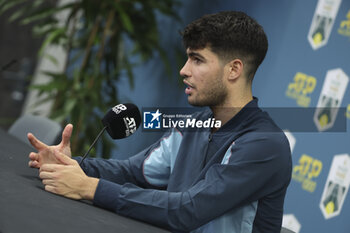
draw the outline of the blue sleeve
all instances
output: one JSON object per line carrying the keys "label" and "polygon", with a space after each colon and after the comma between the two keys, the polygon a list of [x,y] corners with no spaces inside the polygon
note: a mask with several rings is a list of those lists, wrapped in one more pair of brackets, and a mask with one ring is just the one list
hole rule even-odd
{"label": "blue sleeve", "polygon": [[245,140],[236,140],[227,151],[221,164],[214,164],[208,170],[204,178],[184,192],[170,192],[163,190],[145,189],[129,183],[121,185],[100,178],[94,199],[94,204],[101,207],[112,210],[120,214],[145,221],[155,225],[173,230],[188,231],[195,229],[204,224],[243,204],[254,202],[272,192],[285,192],[290,180],[291,164],[289,147],[286,141],[281,142],[281,137],[267,138],[269,137],[260,136],[253,139]]}
{"label": "blue sleeve", "polygon": [[[126,160],[120,160],[110,159],[108,160],[92,158],[88,158],[84,160],[81,166],[85,173],[89,176],[100,178],[115,183],[120,184],[131,183],[143,187],[151,187],[164,189],[167,185],[171,170],[175,161],[174,155],[176,155],[182,139],[182,134],[174,129],[166,133],[155,143],[146,149]],[[76,160],[80,163],[82,157],[77,157]]]}
{"label": "blue sleeve", "polygon": [[[142,165],[144,158],[147,153],[153,146],[149,146],[151,147],[126,160],[120,160],[110,159],[106,160],[97,158],[86,158],[81,165],[81,167],[87,175],[92,177],[101,178],[118,184],[131,183],[138,185],[142,187],[149,187],[140,171],[142,171]],[[76,160],[80,163],[82,157],[77,157]]]}

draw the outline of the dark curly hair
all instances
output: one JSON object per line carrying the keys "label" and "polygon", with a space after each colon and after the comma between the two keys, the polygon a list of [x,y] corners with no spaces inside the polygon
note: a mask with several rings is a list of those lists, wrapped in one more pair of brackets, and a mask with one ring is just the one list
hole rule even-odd
{"label": "dark curly hair", "polygon": [[260,25],[252,18],[243,12],[231,11],[225,11],[214,14],[205,15],[189,24],[181,33],[182,35],[185,48],[196,49],[202,49],[208,46],[212,51],[218,55],[220,59],[227,62],[237,58],[241,59],[245,66],[247,73],[248,81],[252,81],[257,69],[264,59],[268,48],[268,43],[266,35],[261,25]]}

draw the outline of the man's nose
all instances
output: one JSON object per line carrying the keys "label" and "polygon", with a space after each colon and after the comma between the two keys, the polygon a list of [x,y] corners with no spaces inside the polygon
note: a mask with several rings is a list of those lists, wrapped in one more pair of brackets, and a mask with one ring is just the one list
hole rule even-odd
{"label": "man's nose", "polygon": [[190,77],[191,75],[189,61],[188,59],[182,68],[179,73],[180,73],[180,74],[183,78]]}

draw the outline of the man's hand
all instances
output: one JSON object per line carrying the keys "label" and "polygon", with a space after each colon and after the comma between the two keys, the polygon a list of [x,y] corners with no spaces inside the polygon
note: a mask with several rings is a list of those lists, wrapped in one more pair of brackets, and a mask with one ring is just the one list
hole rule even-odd
{"label": "man's hand", "polygon": [[81,199],[92,200],[94,197],[95,193],[99,180],[96,178],[88,177],[83,171],[80,167],[77,161],[72,159],[68,156],[61,153],[57,151],[54,151],[54,155],[59,164],[43,164],[40,169],[40,175],[39,175],[42,180],[42,182],[45,186],[45,190],[60,195],[77,200]]}
{"label": "man's hand", "polygon": [[37,153],[33,152],[32,151],[29,155],[30,162],[29,160],[29,166],[35,168],[39,168],[44,164],[60,164],[60,163],[55,157],[53,153],[56,150],[70,157],[71,157],[70,139],[72,134],[73,126],[72,124],[68,124],[65,128],[62,133],[62,141],[57,145],[53,146],[49,146],[37,139],[33,134],[29,133],[27,134],[28,139],[33,146],[38,151]]}

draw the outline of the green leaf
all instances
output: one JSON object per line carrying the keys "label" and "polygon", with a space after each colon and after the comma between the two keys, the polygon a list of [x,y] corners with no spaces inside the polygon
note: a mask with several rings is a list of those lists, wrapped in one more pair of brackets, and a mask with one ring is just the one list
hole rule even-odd
{"label": "green leaf", "polygon": [[66,78],[66,74],[60,72],[56,73],[57,72],[47,71],[44,70],[40,72],[55,79],[55,81],[58,79],[64,79]]}
{"label": "green leaf", "polygon": [[65,114],[69,115],[69,114],[73,109],[76,105],[77,104],[77,100],[75,99],[70,99],[65,103],[64,108],[64,110]]}
{"label": "green leaf", "polygon": [[55,83],[51,82],[50,83],[43,85],[44,84],[36,85],[31,85],[30,87],[31,89],[35,89],[42,92],[48,92],[59,89],[59,85],[58,87]]}
{"label": "green leaf", "polygon": [[66,36],[65,34],[66,30],[65,28],[57,28],[56,30],[50,33],[44,41],[39,51],[39,56],[42,56],[45,48],[53,42],[53,41],[58,39],[59,37]]}
{"label": "green leaf", "polygon": [[[51,93],[45,93],[46,96],[43,98],[39,98],[41,99],[39,100],[38,100],[29,107],[31,108],[37,106],[39,106],[48,102],[49,101],[53,101],[55,97],[55,95]],[[39,96],[41,97],[43,93],[39,93]],[[36,89],[32,88],[30,88],[34,90]]]}
{"label": "green leaf", "polygon": [[81,6],[77,3],[76,3],[69,8],[71,8],[68,16],[67,17],[66,21],[66,25],[65,25],[68,29],[69,25],[69,24],[71,21],[72,20],[76,17],[77,17],[77,15],[79,11],[82,8],[78,7]]}
{"label": "green leaf", "polygon": [[53,7],[49,6],[44,8],[41,8],[36,11],[31,13],[30,16],[27,17],[20,22],[25,25],[26,24],[32,23],[34,21],[40,20],[42,19],[49,18],[61,11],[68,9],[77,4],[73,3],[69,3],[71,4],[66,4],[60,7]]}
{"label": "green leaf", "polygon": [[27,1],[25,0],[10,0],[12,1],[6,0],[8,1],[2,1],[0,4],[0,15],[2,14],[13,7],[21,3]]}
{"label": "green leaf", "polygon": [[43,4],[44,0],[35,0],[33,4],[32,5],[33,8],[36,8]]}
{"label": "green leaf", "polygon": [[124,67],[126,70],[130,87],[133,88],[134,86],[134,78],[133,71],[133,67],[129,61],[127,57],[124,57],[123,61],[124,63]]}
{"label": "green leaf", "polygon": [[50,33],[57,29],[57,27],[53,25],[54,24],[56,23],[52,22],[52,24],[51,24],[48,23],[44,25],[37,24],[33,26],[32,31],[34,35],[41,36],[45,36]]}
{"label": "green leaf", "polygon": [[26,10],[25,8],[22,8],[18,10],[13,13],[8,19],[9,22],[12,22],[16,20],[25,14]]}
{"label": "green leaf", "polygon": [[1,9],[3,5],[7,2],[9,1],[7,0],[0,0],[0,9]]}
{"label": "green leaf", "polygon": [[52,62],[54,65],[58,66],[59,62],[54,56],[46,53],[46,54],[43,55],[43,58],[45,58]]}
{"label": "green leaf", "polygon": [[134,33],[134,28],[131,20],[129,16],[123,8],[121,8],[121,5],[117,3],[114,4],[115,8],[119,14],[119,17],[122,23],[122,24],[127,31],[132,33],[133,31]]}
{"label": "green leaf", "polygon": [[58,11],[55,9],[50,9],[44,8],[46,9],[42,9],[37,12],[32,13],[31,15],[25,18],[21,21],[21,24],[25,25],[41,19],[44,19],[53,16],[54,13]]}

